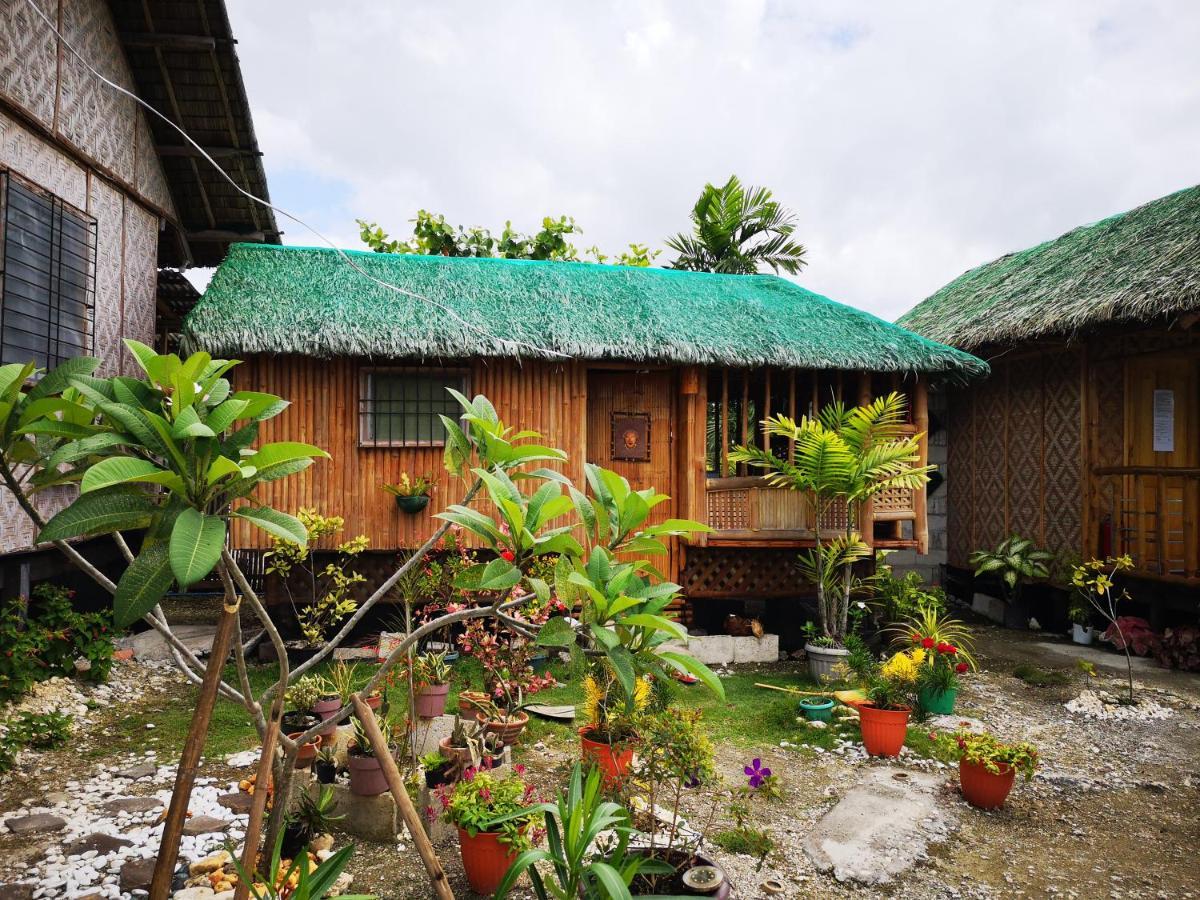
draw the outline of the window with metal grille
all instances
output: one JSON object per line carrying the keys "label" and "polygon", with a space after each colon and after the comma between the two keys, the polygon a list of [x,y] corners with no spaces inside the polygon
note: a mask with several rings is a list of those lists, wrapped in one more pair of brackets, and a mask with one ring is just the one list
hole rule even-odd
{"label": "window with metal grille", "polygon": [[51,368],[68,358],[93,353],[97,228],[95,220],[56,197],[6,172],[0,172],[0,363],[34,362],[41,368]]}
{"label": "window with metal grille", "polygon": [[467,390],[465,370],[433,370],[421,368],[363,369],[360,390],[360,443],[369,446],[442,446],[445,440],[445,430],[439,414],[455,420],[462,414],[461,406],[446,389],[451,388],[465,394]]}

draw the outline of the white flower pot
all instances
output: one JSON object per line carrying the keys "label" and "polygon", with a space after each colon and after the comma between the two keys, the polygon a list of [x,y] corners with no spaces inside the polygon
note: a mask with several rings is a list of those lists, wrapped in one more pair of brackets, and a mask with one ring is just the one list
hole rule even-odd
{"label": "white flower pot", "polygon": [[1074,643],[1087,646],[1092,644],[1095,632],[1091,627],[1081,625],[1076,623],[1072,625],[1072,639]]}

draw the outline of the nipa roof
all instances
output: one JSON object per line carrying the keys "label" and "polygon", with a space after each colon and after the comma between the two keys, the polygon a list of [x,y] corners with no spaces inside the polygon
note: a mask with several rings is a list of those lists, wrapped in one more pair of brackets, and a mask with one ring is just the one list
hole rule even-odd
{"label": "nipa roof", "polygon": [[987,344],[1015,342],[1044,335],[1070,335],[1086,327],[1111,322],[1156,320],[1200,309],[1200,185],[1171,194],[1124,213],[1073,230],[1052,240],[979,266],[952,281],[900,318],[898,323],[935,340],[971,350]]}
{"label": "nipa roof", "polygon": [[963,376],[987,373],[986,364],[972,356],[917,335],[860,310],[838,303],[773,275],[737,276],[583,263],[404,255],[314,248],[235,244],[184,325],[185,341],[221,356],[267,353],[395,358],[547,357],[858,370],[947,372]]}

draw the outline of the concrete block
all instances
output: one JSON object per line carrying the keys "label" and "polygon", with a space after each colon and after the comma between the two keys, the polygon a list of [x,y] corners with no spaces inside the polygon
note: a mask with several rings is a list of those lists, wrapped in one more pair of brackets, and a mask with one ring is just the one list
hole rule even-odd
{"label": "concrete block", "polygon": [[454,715],[443,715],[436,718],[419,720],[415,730],[415,741],[417,749],[417,755],[421,756],[437,750],[440,742],[452,733],[455,719]]}
{"label": "concrete block", "polygon": [[736,637],[732,638],[734,663],[773,663],[779,660],[779,636],[774,634],[764,634],[760,639],[753,636]]}
{"label": "concrete block", "polygon": [[996,622],[1004,623],[1005,605],[1002,600],[983,593],[975,593],[972,600],[972,610]]}
{"label": "concrete block", "polygon": [[670,644],[670,649],[687,653],[706,665],[717,665],[731,663],[734,657],[732,642],[733,638],[728,635],[708,635],[700,637],[691,637],[686,646],[681,644]]}

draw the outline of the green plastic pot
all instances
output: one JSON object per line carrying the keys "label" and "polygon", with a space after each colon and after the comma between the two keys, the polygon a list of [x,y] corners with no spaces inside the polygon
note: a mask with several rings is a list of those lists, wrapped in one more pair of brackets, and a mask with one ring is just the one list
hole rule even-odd
{"label": "green plastic pot", "polygon": [[934,691],[927,688],[919,692],[919,704],[927,713],[942,715],[948,715],[953,713],[958,689],[951,689],[944,691]]}
{"label": "green plastic pot", "polygon": [[428,504],[431,498],[427,495],[397,495],[395,499],[398,507],[403,511],[410,514],[420,513]]}
{"label": "green plastic pot", "polygon": [[799,708],[806,720],[827,722],[831,721],[834,703],[832,699],[826,698],[804,698],[799,703]]}

